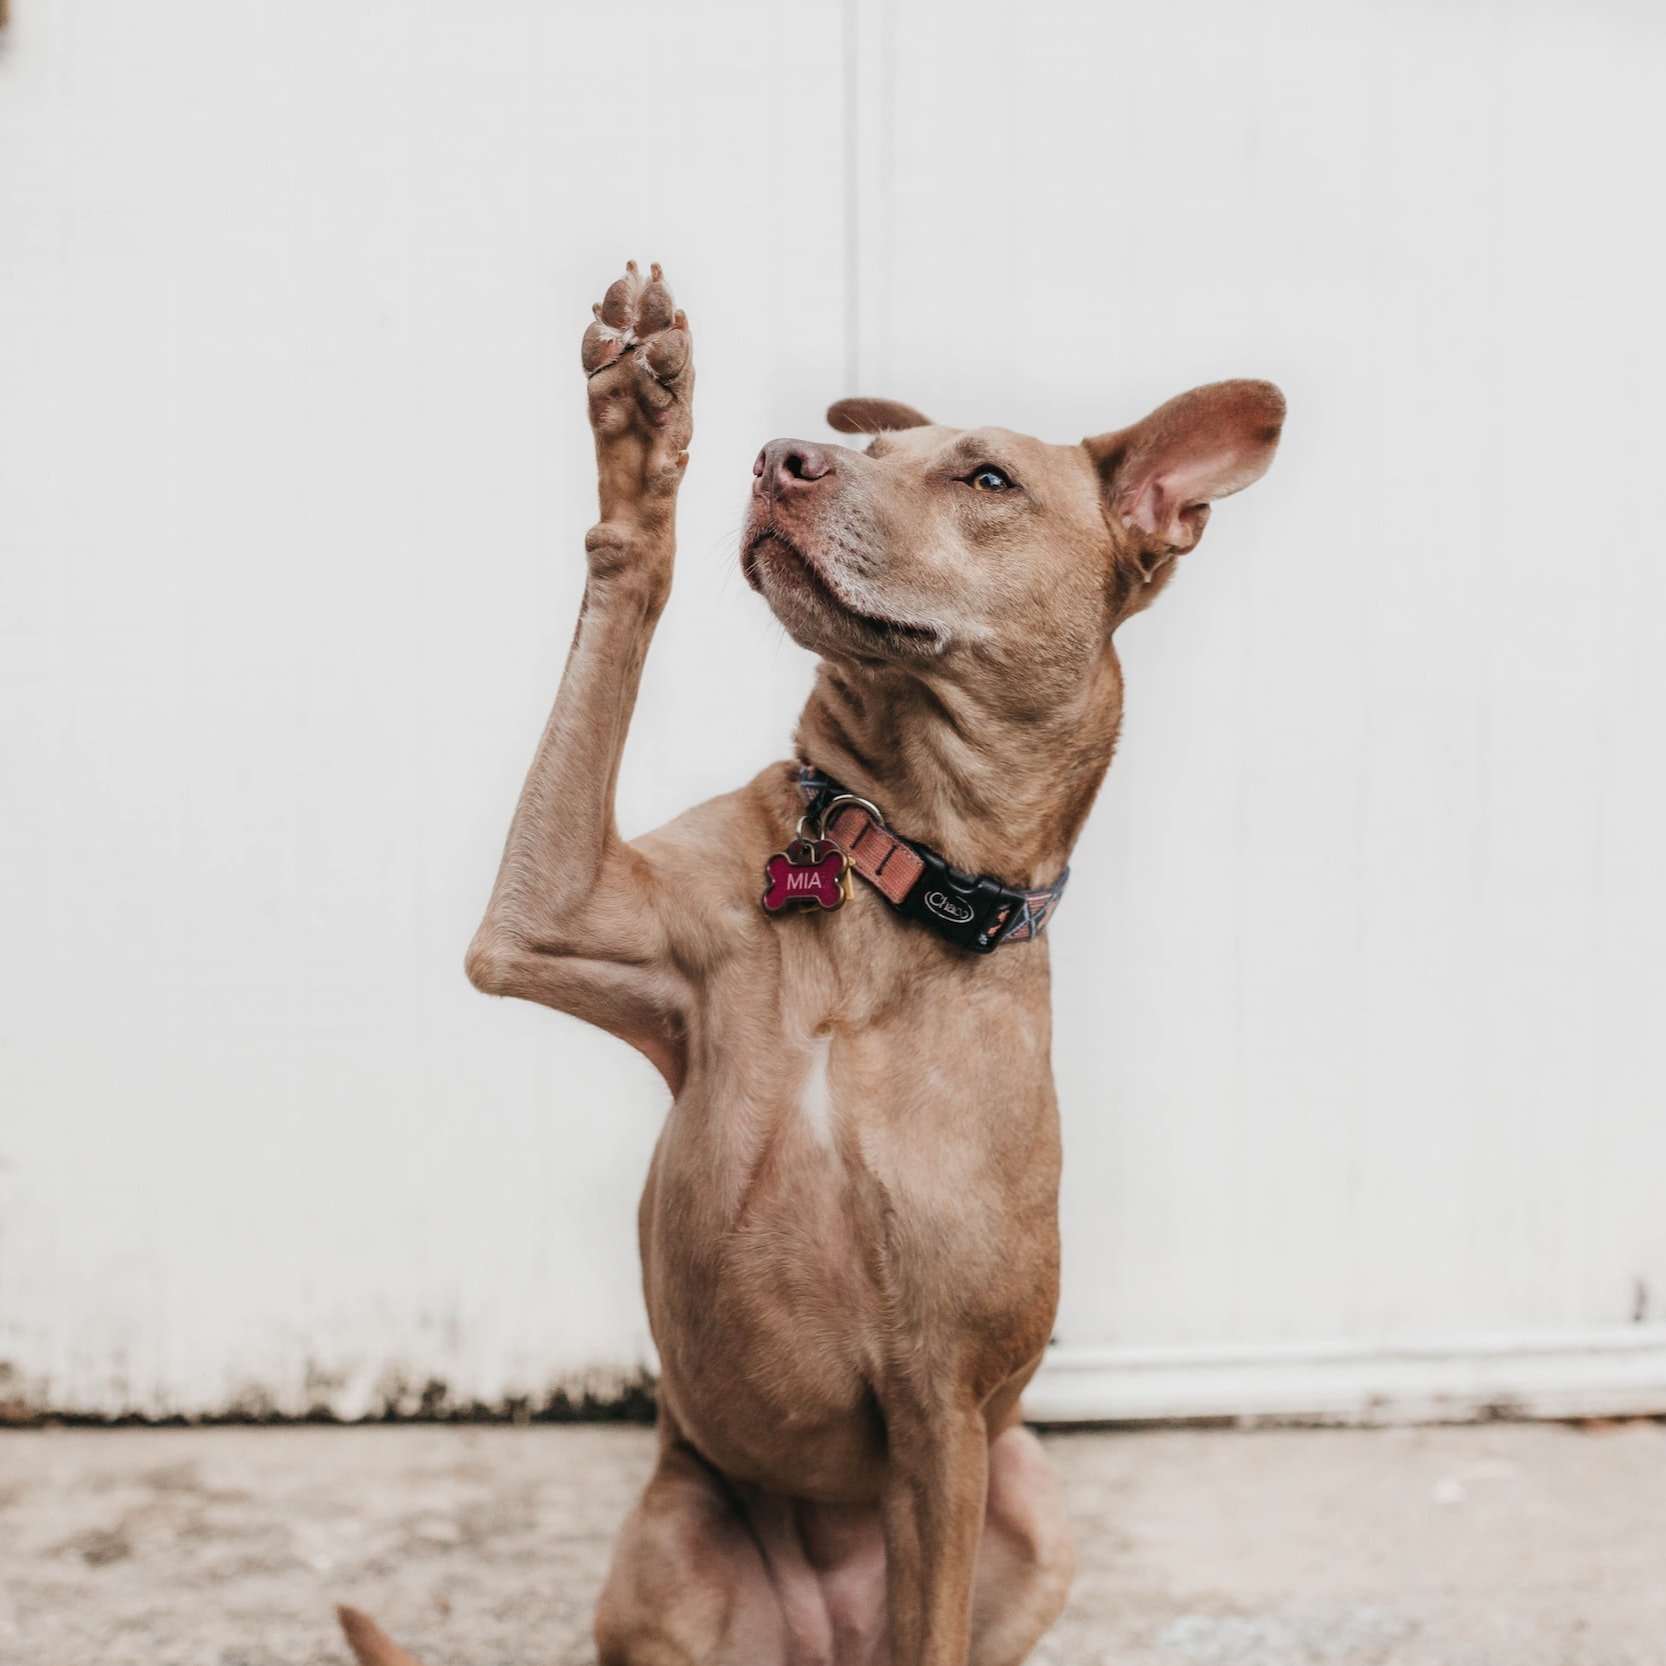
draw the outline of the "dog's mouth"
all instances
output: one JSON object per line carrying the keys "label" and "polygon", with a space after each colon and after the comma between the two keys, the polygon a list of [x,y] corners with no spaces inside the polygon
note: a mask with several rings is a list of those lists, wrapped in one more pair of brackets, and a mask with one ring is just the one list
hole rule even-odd
{"label": "dog's mouth", "polygon": [[854,603],[809,554],[772,523],[755,529],[746,539],[742,553],[743,573],[749,585],[768,597],[764,581],[765,572],[783,588],[807,596],[824,611],[872,636],[884,637],[917,650],[936,651],[944,645],[940,627],[920,621],[871,612]]}

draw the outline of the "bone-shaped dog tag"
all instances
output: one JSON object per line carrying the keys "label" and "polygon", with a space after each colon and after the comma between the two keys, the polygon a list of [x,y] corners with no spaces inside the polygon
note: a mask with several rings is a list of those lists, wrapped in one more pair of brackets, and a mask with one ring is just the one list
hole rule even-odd
{"label": "bone-shaped dog tag", "polygon": [[791,907],[837,909],[847,900],[850,888],[848,857],[832,840],[798,838],[789,843],[785,850],[770,857],[765,865],[766,888],[761,900],[764,910],[776,915]]}

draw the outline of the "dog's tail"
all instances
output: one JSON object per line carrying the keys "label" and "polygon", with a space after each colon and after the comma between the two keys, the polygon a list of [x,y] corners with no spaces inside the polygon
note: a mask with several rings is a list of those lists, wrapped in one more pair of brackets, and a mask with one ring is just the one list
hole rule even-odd
{"label": "dog's tail", "polygon": [[359,1666],[420,1666],[414,1658],[398,1647],[368,1615],[347,1605],[338,1605],[337,1614],[348,1643]]}

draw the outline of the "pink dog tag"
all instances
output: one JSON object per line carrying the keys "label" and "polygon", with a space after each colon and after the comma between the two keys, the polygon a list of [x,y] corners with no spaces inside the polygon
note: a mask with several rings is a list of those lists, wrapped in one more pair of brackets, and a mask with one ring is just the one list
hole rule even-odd
{"label": "pink dog tag", "polygon": [[848,857],[833,841],[798,838],[789,843],[785,851],[770,857],[765,866],[766,887],[761,904],[768,913],[777,914],[793,906],[831,910],[839,908],[848,898],[850,886]]}

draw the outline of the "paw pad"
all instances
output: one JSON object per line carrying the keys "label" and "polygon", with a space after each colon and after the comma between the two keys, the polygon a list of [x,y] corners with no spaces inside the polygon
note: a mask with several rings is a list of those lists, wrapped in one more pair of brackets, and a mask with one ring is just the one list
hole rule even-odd
{"label": "paw pad", "polygon": [[622,362],[629,362],[636,372],[675,397],[686,396],[682,381],[690,373],[691,345],[686,316],[678,310],[660,265],[653,264],[646,279],[633,260],[594,308],[595,317],[582,338],[582,362],[587,375],[593,379]]}

